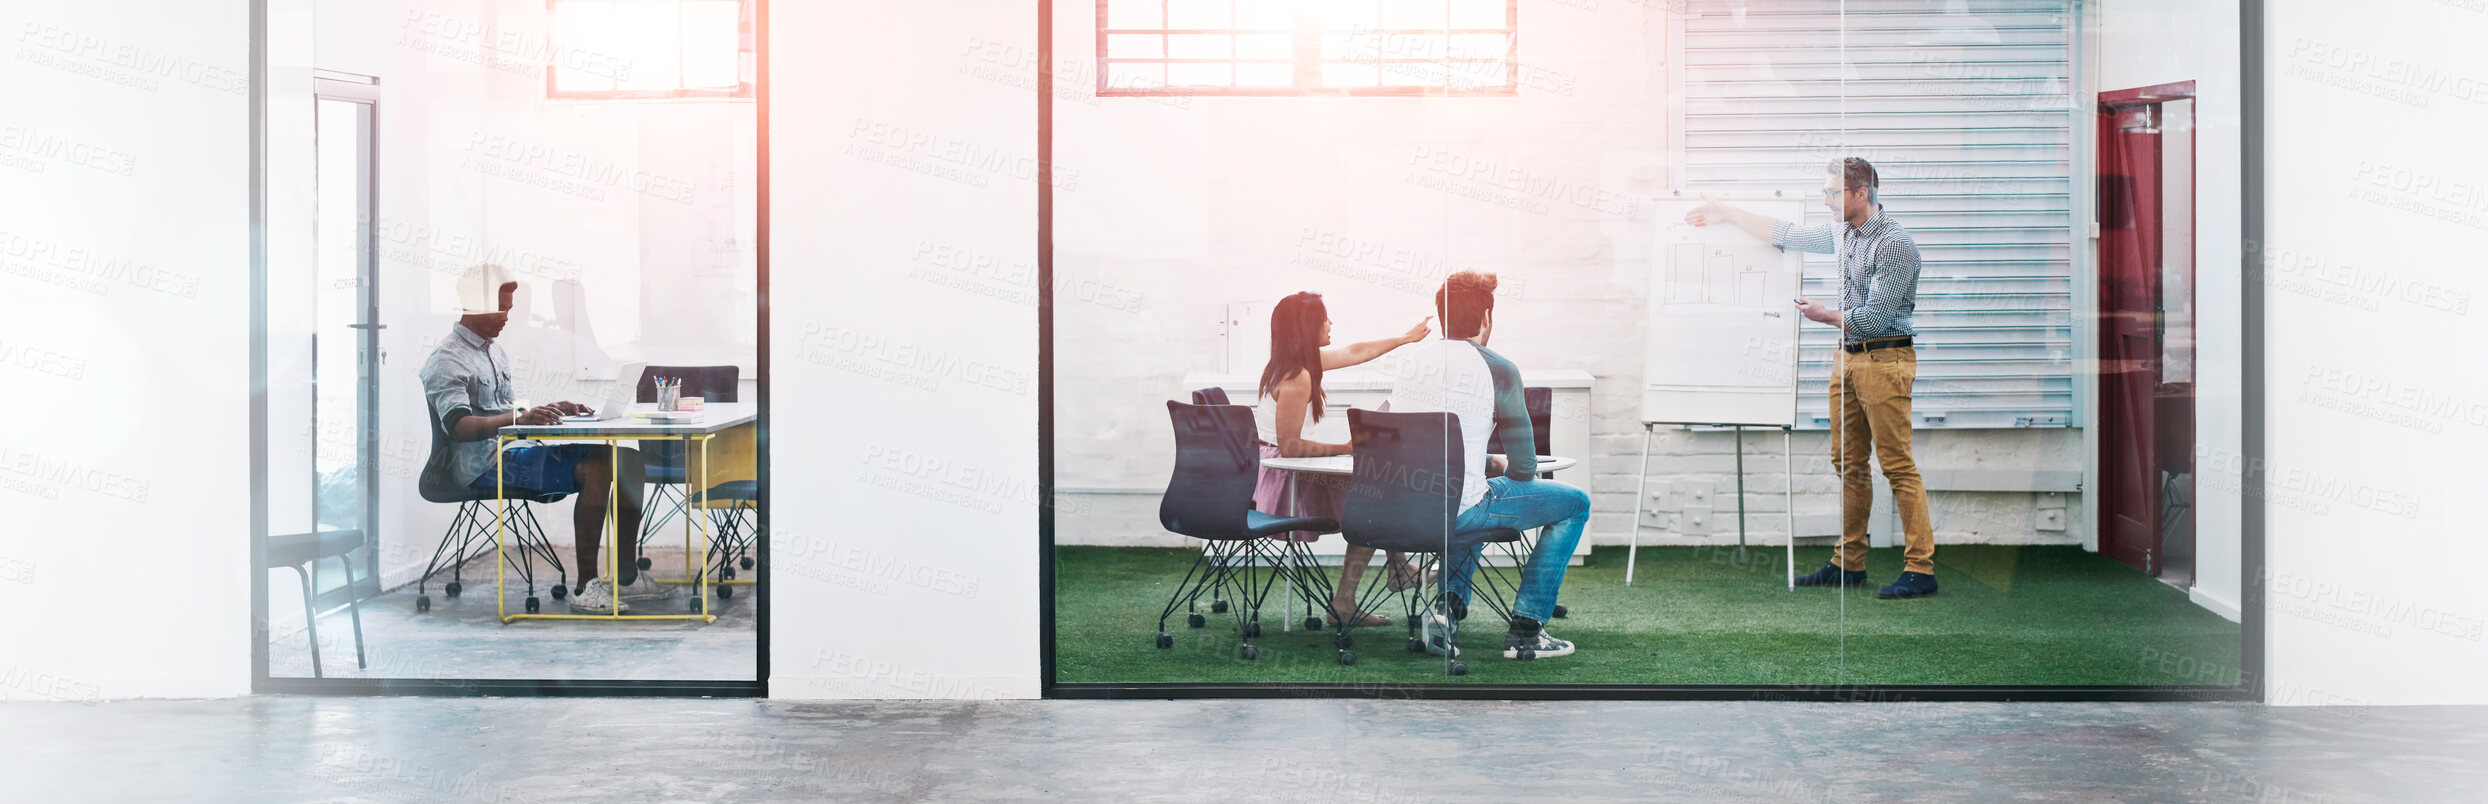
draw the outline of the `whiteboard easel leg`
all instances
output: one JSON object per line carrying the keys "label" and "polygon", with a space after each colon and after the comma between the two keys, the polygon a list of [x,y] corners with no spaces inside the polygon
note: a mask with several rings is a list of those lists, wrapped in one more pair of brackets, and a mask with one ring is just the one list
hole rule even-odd
{"label": "whiteboard easel leg", "polygon": [[1793,503],[1794,471],[1793,448],[1793,427],[1784,428],[1784,453],[1786,457],[1786,483],[1784,509],[1787,522],[1786,572],[1788,589],[1794,591],[1794,545],[1796,536]]}
{"label": "whiteboard easel leg", "polygon": [[1735,461],[1739,539],[1739,549],[1736,556],[1736,565],[1741,568],[1750,566],[1750,559],[1747,552],[1747,532],[1742,442],[1742,424],[1734,427],[1736,456]]}
{"label": "whiteboard easel leg", "polygon": [[1644,502],[1647,496],[1647,466],[1653,425],[1645,423],[1645,430],[1639,477],[1634,491],[1636,502],[1630,538],[1625,583],[1629,588],[1633,582],[1635,565],[1637,560],[1638,541]]}

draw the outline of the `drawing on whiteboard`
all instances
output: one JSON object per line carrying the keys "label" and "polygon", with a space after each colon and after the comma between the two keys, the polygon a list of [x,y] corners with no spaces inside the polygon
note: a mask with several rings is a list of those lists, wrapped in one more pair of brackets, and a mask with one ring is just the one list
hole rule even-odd
{"label": "drawing on whiteboard", "polygon": [[1709,304],[1761,308],[1770,307],[1765,295],[1770,269],[1765,267],[1783,261],[1778,249],[1712,248],[1700,243],[1677,243],[1667,266],[1668,304]]}
{"label": "drawing on whiteboard", "polygon": [[[1649,269],[1648,356],[1644,374],[1644,422],[1785,426],[1793,422],[1797,387],[1795,367],[1800,328],[1790,301],[1801,292],[1803,259],[1733,226],[1694,227],[1683,222],[1684,211],[1701,202],[1683,197],[1661,199]],[[1768,216],[1799,221],[1806,215],[1800,192],[1722,199]]]}

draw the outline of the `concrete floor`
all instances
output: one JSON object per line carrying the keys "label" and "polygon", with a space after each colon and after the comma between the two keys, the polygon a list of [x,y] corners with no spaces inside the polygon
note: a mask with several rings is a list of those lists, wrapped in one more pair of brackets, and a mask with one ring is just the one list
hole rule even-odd
{"label": "concrete floor", "polygon": [[896,702],[808,703],[731,700],[314,698],[260,697],[227,700],[0,704],[0,773],[12,801],[412,801],[617,802],[662,800],[799,801],[1720,801],[1934,801],[2399,802],[2488,800],[2488,708],[2273,708],[2237,704],[1617,703],[1398,702],[1353,700]]}
{"label": "concrete floor", "polygon": [[[489,555],[467,563],[463,595],[448,599],[438,582],[430,584],[431,610],[415,612],[416,587],[408,585],[363,602],[361,614],[367,668],[356,668],[352,624],[342,608],[320,619],[318,635],[323,675],[328,678],[746,680],[756,677],[758,641],[751,585],[736,586],[731,599],[708,598],[708,611],[716,622],[520,620],[507,624],[498,623],[492,592],[493,566]],[[290,572],[270,574],[270,675],[274,678],[311,678],[310,640],[304,632],[298,582]],[[699,600],[687,585],[665,600],[631,603],[633,613],[698,613]],[[658,578],[684,578],[681,549],[658,547],[648,552]],[[523,611],[524,592],[513,577],[506,595],[511,613]],[[570,613],[566,605],[551,600],[546,589],[538,589],[542,613]]]}

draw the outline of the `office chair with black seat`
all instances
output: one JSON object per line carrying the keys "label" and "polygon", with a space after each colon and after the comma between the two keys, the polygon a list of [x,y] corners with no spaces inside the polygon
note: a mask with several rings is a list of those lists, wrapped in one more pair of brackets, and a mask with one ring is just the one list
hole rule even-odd
{"label": "office chair with black seat", "polygon": [[[715,484],[707,493],[686,499],[685,507],[703,509],[710,514],[715,525],[703,565],[719,598],[732,598],[734,585],[753,585],[757,579],[738,579],[738,570],[755,571],[759,565],[753,554],[756,544],[757,480],[734,480]],[[642,566],[646,569],[648,559],[642,558]]]}
{"label": "office chair with black seat", "polygon": [[540,557],[548,561],[560,579],[550,592],[555,600],[565,599],[568,590],[566,570],[533,513],[531,503],[549,504],[564,499],[565,494],[542,494],[522,489],[510,489],[505,497],[497,497],[493,491],[474,489],[449,477],[450,440],[438,417],[429,415],[432,449],[418,480],[419,495],[428,502],[459,505],[457,510],[418,582],[417,612],[429,612],[431,605],[426,583],[443,568],[453,573],[445,589],[446,597],[455,598],[462,594],[462,565],[493,550],[494,501],[504,499],[510,504],[506,519],[518,548],[505,559],[525,583],[524,611],[536,614],[542,605],[535,593],[533,559]]}
{"label": "office chair with black seat", "polygon": [[364,534],[360,529],[320,532],[271,536],[264,543],[264,569],[288,568],[300,577],[314,679],[324,677],[316,625],[320,610],[314,582],[317,561],[335,558],[346,575],[342,588],[353,626],[358,668],[367,668],[353,568],[348,555],[366,545]]}
{"label": "office chair with black seat", "polygon": [[[1223,614],[1229,611],[1228,590],[1223,586],[1224,575],[1204,575],[1203,582],[1217,582],[1216,586],[1209,587],[1206,594],[1210,597],[1209,610],[1211,614]],[[1233,542],[1204,540],[1201,545],[1202,555],[1196,558],[1196,566],[1204,562],[1218,564],[1227,561]],[[1223,388],[1213,386],[1193,390],[1190,395],[1194,405],[1230,405],[1229,397]],[[1186,600],[1188,626],[1195,628],[1203,627],[1206,619],[1196,612],[1199,592],[1187,595],[1188,585],[1178,585],[1175,595]]]}
{"label": "office chair with black seat", "polygon": [[[1443,592],[1442,581],[1474,569],[1462,565],[1480,543],[1517,542],[1522,534],[1508,527],[1455,531],[1465,479],[1460,463],[1465,448],[1456,413],[1439,412],[1389,413],[1352,409],[1348,413],[1351,437],[1355,447],[1351,487],[1341,515],[1342,536],[1348,543],[1384,551],[1398,551],[1419,557],[1419,570],[1440,569],[1435,582],[1406,593],[1407,649],[1414,654],[1432,649],[1446,658],[1448,675],[1466,675],[1466,664],[1458,659],[1457,631],[1468,610],[1465,601]],[[1377,578],[1359,593],[1358,609],[1375,610],[1385,600],[1404,595]],[[1353,622],[1342,621],[1333,640],[1341,665],[1355,664]],[[1471,586],[1507,619],[1511,609],[1492,588]],[[1445,633],[1420,638],[1420,616],[1441,620]]]}
{"label": "office chair with black seat", "polygon": [[[1518,541],[1496,543],[1498,550],[1510,562],[1508,567],[1481,567],[1482,582],[1493,587],[1498,596],[1507,599],[1517,597],[1521,569],[1535,549],[1535,533],[1523,530]],[[1537,456],[1552,455],[1552,407],[1553,393],[1551,387],[1524,387],[1525,406],[1531,418],[1534,446]],[[1502,443],[1499,431],[1491,431],[1486,451],[1496,454],[1510,454]],[[1552,617],[1563,618],[1568,616],[1568,608],[1560,603],[1552,607]],[[1542,472],[1539,477],[1553,480],[1554,472]]]}
{"label": "office chair with black seat", "polygon": [[[1239,655],[1246,660],[1258,659],[1260,649],[1252,642],[1261,635],[1260,608],[1280,578],[1299,578],[1300,574],[1280,571],[1282,567],[1312,565],[1302,542],[1272,537],[1295,531],[1332,531],[1338,523],[1323,517],[1286,517],[1253,510],[1253,495],[1261,465],[1250,410],[1237,405],[1192,405],[1170,400],[1167,404],[1176,439],[1177,462],[1161,504],[1160,521],[1168,531],[1219,544],[1219,549],[1204,549],[1162,611],[1155,645],[1163,650],[1174,644],[1165,624],[1179,608],[1188,607],[1211,588],[1229,590],[1237,596],[1229,610],[1235,615],[1243,641]],[[1196,612],[1187,617],[1188,624],[1200,628],[1204,618]]]}

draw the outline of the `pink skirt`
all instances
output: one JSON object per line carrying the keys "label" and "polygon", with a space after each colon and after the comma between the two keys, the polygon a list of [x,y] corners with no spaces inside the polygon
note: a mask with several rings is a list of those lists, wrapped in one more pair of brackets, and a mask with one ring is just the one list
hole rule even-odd
{"label": "pink skirt", "polygon": [[[1263,466],[1260,472],[1253,497],[1255,510],[1282,516],[1312,516],[1336,519],[1340,516],[1351,478],[1345,475],[1285,471]],[[1310,531],[1296,531],[1275,535],[1271,538],[1287,537],[1299,541],[1316,541],[1322,533]],[[1280,457],[1278,447],[1260,443],[1258,452],[1263,460]]]}

